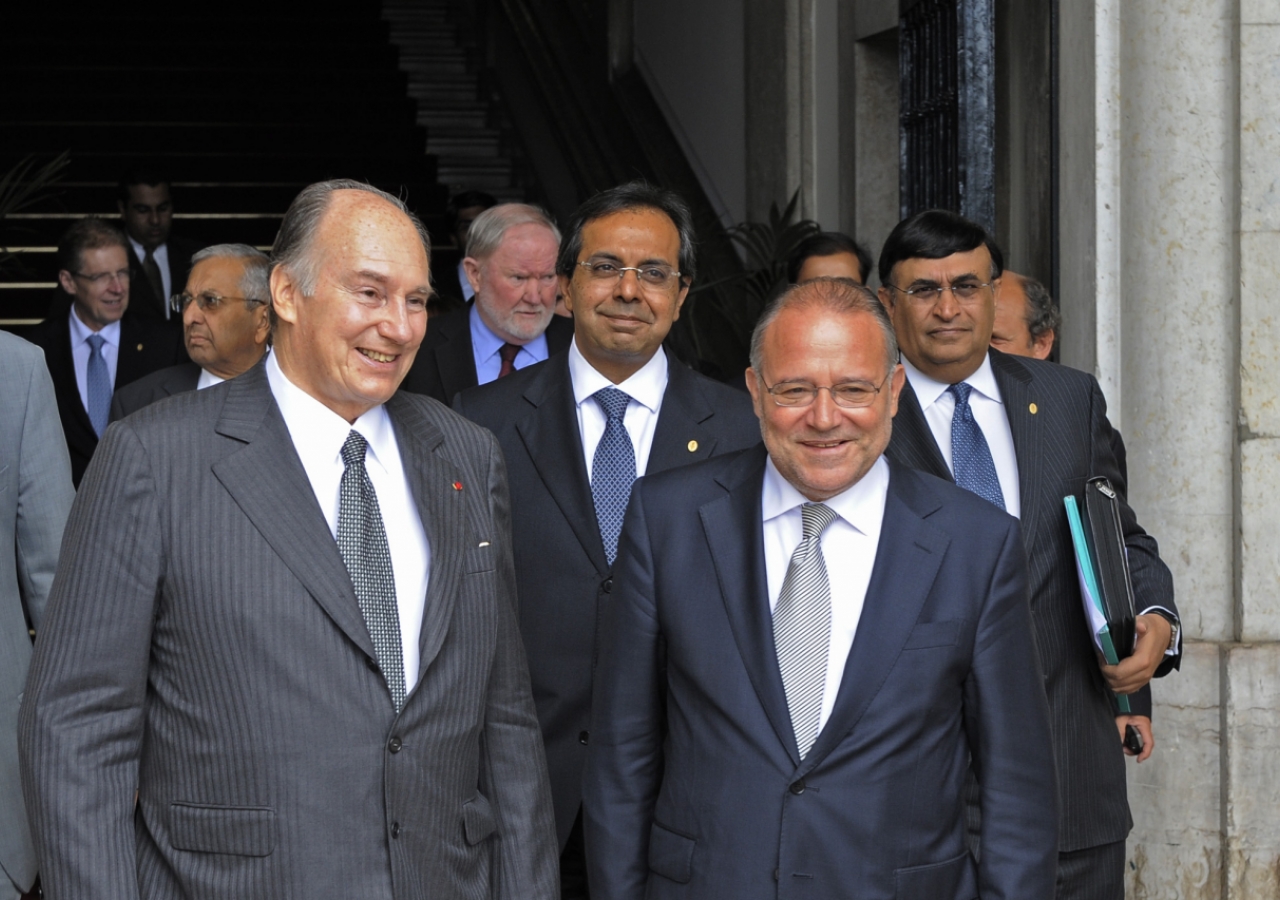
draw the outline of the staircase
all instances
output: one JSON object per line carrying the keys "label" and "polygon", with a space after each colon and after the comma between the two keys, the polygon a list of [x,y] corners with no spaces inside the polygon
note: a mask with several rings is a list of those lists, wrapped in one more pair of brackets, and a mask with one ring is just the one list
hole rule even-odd
{"label": "staircase", "polygon": [[[43,160],[68,149],[72,158],[54,194],[0,223],[0,245],[17,253],[0,270],[0,327],[18,330],[45,317],[56,280],[55,245],[70,222],[87,214],[116,218],[116,181],[127,168],[145,160],[160,164],[173,178],[174,232],[206,243],[243,242],[269,249],[287,205],[303,185],[330,177],[361,178],[402,197],[427,225],[436,244],[447,243],[446,202],[451,188],[480,188],[510,200],[524,195],[501,123],[481,85],[474,49],[459,41],[446,3],[387,0],[349,0],[305,8],[275,0],[227,0],[213,7],[141,0],[121,6],[78,7],[74,14],[61,4],[9,3],[0,16],[0,174],[31,153]],[[454,253],[432,255],[436,268],[453,264]]]}

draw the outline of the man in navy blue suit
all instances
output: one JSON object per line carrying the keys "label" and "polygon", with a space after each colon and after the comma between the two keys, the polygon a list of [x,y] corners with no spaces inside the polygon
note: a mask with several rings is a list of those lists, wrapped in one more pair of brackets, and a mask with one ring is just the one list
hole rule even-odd
{"label": "man in navy blue suit", "polygon": [[[768,310],[756,328],[747,378],[765,445],[643,479],[634,488],[615,568],[613,602],[604,626],[585,784],[584,820],[592,900],[835,898],[1052,898],[1056,860],[1056,792],[1047,707],[1036,662],[1018,522],[973,494],[884,458],[904,377],[888,315],[870,292],[843,280],[821,279],[790,289]],[[971,759],[982,786],[982,858],[976,862],[966,848],[964,786]]]}

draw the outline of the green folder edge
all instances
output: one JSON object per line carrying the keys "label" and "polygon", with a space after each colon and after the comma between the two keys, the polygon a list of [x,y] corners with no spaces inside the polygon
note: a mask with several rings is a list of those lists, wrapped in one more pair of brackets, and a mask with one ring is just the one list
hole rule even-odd
{"label": "green folder edge", "polygon": [[[1086,537],[1076,498],[1070,495],[1063,498],[1077,560],[1085,582],[1083,586],[1090,602],[1105,616],[1105,610],[1102,606],[1099,586],[1096,570]],[[1108,628],[1104,626],[1104,630],[1099,633],[1103,655],[1109,665],[1115,665],[1120,661]],[[1124,714],[1131,711],[1128,695],[1113,695],[1116,699],[1118,710]]]}

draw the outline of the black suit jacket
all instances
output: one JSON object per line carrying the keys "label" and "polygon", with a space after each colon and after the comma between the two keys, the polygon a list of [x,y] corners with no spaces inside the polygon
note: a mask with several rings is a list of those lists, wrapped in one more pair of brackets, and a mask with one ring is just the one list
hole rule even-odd
{"label": "black suit jacket", "polygon": [[176,394],[195,390],[202,370],[196,363],[187,362],[156,371],[118,390],[113,393],[110,416],[112,422],[119,420],[154,402]]}
{"label": "black suit jacket", "polygon": [[[401,386],[402,390],[425,394],[447,404],[460,392],[478,385],[469,317],[471,308],[469,304],[429,320],[426,335],[410,370]],[[573,333],[572,319],[553,315],[546,332],[549,357],[568,349]]]}
{"label": "black suit jacket", "polygon": [[[1072,544],[1062,498],[1070,494],[1082,499],[1086,479],[1106,475],[1125,497],[1127,487],[1113,450],[1113,435],[1101,390],[1092,376],[1058,364],[1006,355],[992,349],[990,357],[1011,430],[1019,472],[1022,533],[1028,559],[1030,597],[1035,633],[1051,715],[1060,793],[1060,851],[1067,852],[1125,839],[1132,824],[1127,803],[1124,757],[1114,721],[1110,695],[1097,663],[1083,615]],[[1143,531],[1127,502],[1120,505],[1138,609],[1158,604],[1176,614],[1171,573],[1159,557],[1156,541]],[[953,481],[909,381],[901,394],[888,455],[899,462]],[[1179,666],[1180,657],[1168,657],[1156,672],[1158,677]]]}
{"label": "black suit jacket", "polygon": [[[71,350],[71,336],[68,314],[51,316],[32,330],[29,339],[42,348],[53,380],[62,426],[70,454],[73,482],[78,485],[97,447],[98,439],[80,397]],[[180,331],[167,327],[164,322],[126,316],[121,321],[121,337],[114,386],[116,390],[160,369],[172,366],[186,359]]]}
{"label": "black suit jacket", "polygon": [[[581,780],[589,736],[593,674],[596,665],[598,620],[614,588],[595,513],[578,424],[566,351],[500,380],[462,393],[455,402],[456,411],[495,432],[506,457],[512,494],[513,532],[521,629],[528,656],[536,705],[546,744],[560,844],[564,846],[581,803]],[[757,444],[761,433],[747,395],[697,374],[669,358],[669,378],[645,471],[653,474]]]}
{"label": "black suit jacket", "polygon": [[[130,277],[130,297],[129,312],[136,317],[166,321],[165,308],[169,298],[158,298],[130,241],[126,247],[129,259]],[[190,258],[206,244],[171,235],[167,242],[168,262],[170,273],[171,294],[178,294],[185,290],[186,283],[192,267]]]}

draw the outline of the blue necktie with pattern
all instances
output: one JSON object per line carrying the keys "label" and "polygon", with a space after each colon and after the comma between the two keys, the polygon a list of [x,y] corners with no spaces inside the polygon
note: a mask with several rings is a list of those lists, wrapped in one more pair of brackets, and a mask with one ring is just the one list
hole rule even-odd
{"label": "blue necktie with pattern", "polygon": [[599,527],[608,563],[612,565],[616,557],[618,541],[632,486],[636,477],[636,464],[634,447],[623,420],[631,398],[624,392],[611,386],[596,392],[593,396],[607,417],[606,427],[594,454],[591,481],[592,494]]}
{"label": "blue necktie with pattern", "polygon": [[112,393],[112,386],[106,362],[102,352],[106,340],[100,334],[94,334],[86,338],[91,350],[87,366],[88,416],[96,434],[100,437],[108,425]]}
{"label": "blue necktie with pattern", "polygon": [[359,605],[373,643],[378,663],[389,689],[395,710],[399,714],[405,701],[406,689],[399,615],[391,556],[376,494],[365,465],[367,441],[352,429],[341,450],[345,468],[340,484],[340,503],[337,541],[344,564],[350,575]]}
{"label": "blue necktie with pattern", "polygon": [[989,446],[980,427],[974,418],[969,403],[969,397],[973,387],[963,382],[949,386],[948,390],[956,398],[951,428],[952,466],[956,484],[984,498],[1002,510],[1006,509],[1001,488]]}

